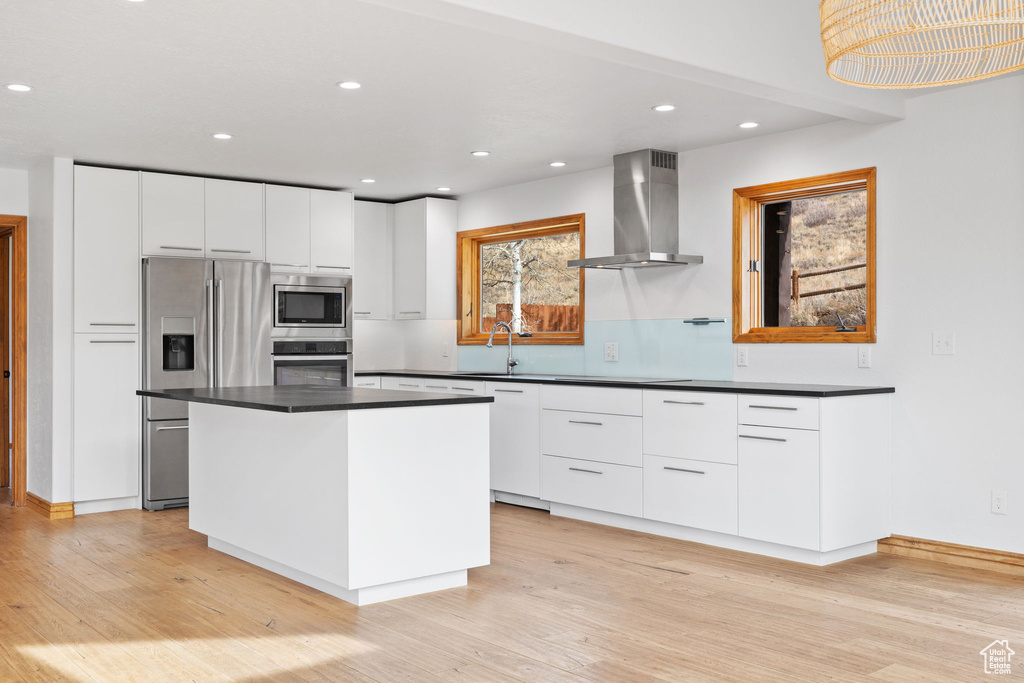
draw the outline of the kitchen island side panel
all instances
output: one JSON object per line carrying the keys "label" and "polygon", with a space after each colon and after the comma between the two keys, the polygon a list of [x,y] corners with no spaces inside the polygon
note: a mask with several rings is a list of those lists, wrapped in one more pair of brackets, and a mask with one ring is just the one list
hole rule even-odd
{"label": "kitchen island side panel", "polygon": [[349,418],[349,589],[358,588],[486,565],[490,562],[489,457],[489,403],[351,411]]}
{"label": "kitchen island side panel", "polygon": [[348,411],[289,414],[189,402],[189,444],[190,528],[327,581],[347,587],[349,563],[347,537],[349,514],[345,493],[348,488]]}

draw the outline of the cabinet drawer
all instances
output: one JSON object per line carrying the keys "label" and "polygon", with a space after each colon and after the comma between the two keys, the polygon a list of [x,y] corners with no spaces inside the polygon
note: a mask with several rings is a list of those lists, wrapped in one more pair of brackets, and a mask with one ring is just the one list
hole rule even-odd
{"label": "cabinet drawer", "polygon": [[644,454],[643,479],[644,518],[729,534],[737,534],[737,465],[713,463]]}
{"label": "cabinet drawer", "polygon": [[737,410],[737,397],[733,394],[726,394],[645,390],[643,394],[643,449],[645,454],[683,458],[712,462],[735,464],[737,457],[736,434]]}
{"label": "cabinet drawer", "polygon": [[381,389],[381,377],[377,376],[360,376],[355,377],[353,386],[359,388],[370,388]]}
{"label": "cabinet drawer", "polygon": [[541,416],[541,449],[543,454],[570,457],[591,461],[613,463],[638,467],[642,465],[642,418],[629,416],[549,410],[543,410]]}
{"label": "cabinet drawer", "polygon": [[642,494],[643,481],[641,468],[549,456],[543,456],[542,461],[541,484],[541,497],[549,501],[637,517],[641,517],[643,505]]}
{"label": "cabinet drawer", "polygon": [[739,395],[739,423],[745,425],[755,425],[815,430],[819,430],[819,404],[817,398],[807,398],[779,396]]}
{"label": "cabinet drawer", "polygon": [[642,391],[631,389],[610,389],[599,387],[591,387],[544,385],[542,393],[542,408],[558,410],[642,416]]}
{"label": "cabinet drawer", "polygon": [[738,495],[739,505],[738,530],[740,536],[814,550],[819,550],[819,444],[817,431],[741,426],[739,432]]}
{"label": "cabinet drawer", "polygon": [[449,382],[449,392],[463,395],[484,395],[484,383],[480,381],[470,381],[457,380]]}

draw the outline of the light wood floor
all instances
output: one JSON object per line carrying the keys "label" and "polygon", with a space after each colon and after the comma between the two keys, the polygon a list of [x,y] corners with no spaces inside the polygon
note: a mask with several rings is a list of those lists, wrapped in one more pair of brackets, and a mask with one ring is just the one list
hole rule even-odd
{"label": "light wood floor", "polygon": [[1024,579],[885,555],[870,556],[823,569],[556,518],[537,511],[501,505],[493,506],[492,565],[471,571],[469,587],[359,608],[205,548],[205,537],[187,530],[187,511],[105,513],[52,522],[25,508],[14,509],[0,506],[0,680],[73,681],[408,681],[677,681],[700,680],[773,681],[815,680],[954,681],[986,680],[979,651],[995,639],[1008,639],[1018,653],[1013,680],[1024,675]]}

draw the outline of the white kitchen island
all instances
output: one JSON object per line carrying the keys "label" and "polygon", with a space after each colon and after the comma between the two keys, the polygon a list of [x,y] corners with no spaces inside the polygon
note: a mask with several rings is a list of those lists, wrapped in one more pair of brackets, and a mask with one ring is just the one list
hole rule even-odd
{"label": "white kitchen island", "polygon": [[175,390],[139,394],[189,401],[189,527],[207,535],[210,547],[318,589],[358,606],[467,584],[467,569],[489,564],[489,398],[346,388],[282,386]]}

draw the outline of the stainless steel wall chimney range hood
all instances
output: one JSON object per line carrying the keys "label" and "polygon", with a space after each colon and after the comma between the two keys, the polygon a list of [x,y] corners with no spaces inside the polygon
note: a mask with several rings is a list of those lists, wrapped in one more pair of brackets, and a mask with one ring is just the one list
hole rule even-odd
{"label": "stainless steel wall chimney range hood", "polygon": [[570,260],[566,263],[570,267],[617,269],[673,266],[703,263],[703,256],[678,254],[679,215],[678,208],[678,174],[676,153],[650,149],[644,149],[614,156],[614,255]]}

